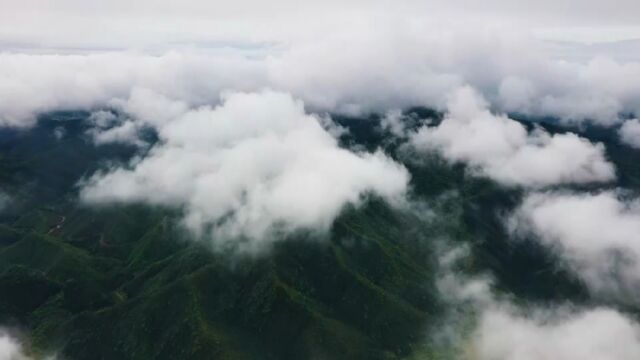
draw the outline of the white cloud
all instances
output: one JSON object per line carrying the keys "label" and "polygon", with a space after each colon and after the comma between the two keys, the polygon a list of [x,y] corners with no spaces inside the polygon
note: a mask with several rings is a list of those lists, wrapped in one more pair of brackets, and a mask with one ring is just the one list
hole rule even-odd
{"label": "white cloud", "polygon": [[455,271],[457,263],[469,261],[470,254],[467,248],[457,248],[440,258],[441,272],[438,283],[439,291],[452,309],[448,312],[436,335],[448,337],[444,339],[457,353],[459,358],[471,360],[579,360],[586,359],[619,360],[636,359],[640,354],[640,326],[631,316],[609,308],[600,307],[590,308],[577,308],[569,304],[552,305],[547,303],[543,306],[520,301],[503,292],[493,292],[491,277],[467,277]]}
{"label": "white cloud", "polygon": [[137,201],[185,208],[185,225],[197,233],[205,234],[212,229],[218,241],[228,241],[242,236],[252,241],[244,244],[247,250],[254,250],[270,239],[273,233],[303,229],[326,230],[345,204],[357,204],[370,192],[391,201],[401,201],[407,188],[409,174],[404,168],[379,152],[374,154],[356,153],[338,147],[336,139],[323,129],[317,117],[305,113],[302,103],[285,94],[267,91],[259,93],[232,93],[225,95],[223,104],[215,108],[203,107],[188,111],[158,127],[160,144],[154,147],[145,158],[133,162],[130,168],[117,168],[89,179],[82,192],[82,197],[86,202]]}
{"label": "white cloud", "polygon": [[145,143],[139,139],[139,126],[132,120],[126,120],[119,125],[109,128],[100,128],[96,127],[89,130],[88,134],[92,137],[95,144],[100,145],[110,143],[117,143],[130,144],[138,146],[143,146]]}
{"label": "white cloud", "polygon": [[640,77],[640,62],[618,62],[604,56],[590,56],[584,63],[558,60],[544,50],[547,46],[524,33],[495,30],[465,31],[453,26],[431,27],[405,20],[389,19],[392,29],[374,27],[365,31],[353,31],[335,36],[327,35],[313,41],[293,44],[280,54],[269,57],[267,75],[275,87],[291,92],[315,107],[343,112],[380,111],[422,104],[444,110],[448,93],[465,84],[469,84],[483,94],[493,107],[505,112],[517,112],[533,116],[555,116],[567,123],[580,123],[587,120],[600,125],[611,126],[620,122],[620,113],[640,113],[640,85],[632,79]]}
{"label": "white cloud", "polygon": [[483,311],[476,329],[470,358],[482,360],[579,360],[588,359],[611,360],[631,360],[640,358],[640,326],[617,311],[602,308],[567,314],[560,313],[556,311],[542,312],[526,315],[516,313],[505,307],[495,307]]}
{"label": "white cloud", "polygon": [[435,127],[425,126],[411,136],[411,144],[421,151],[438,150],[450,161],[468,163],[472,170],[506,184],[538,187],[556,184],[597,182],[608,181],[615,178],[614,166],[606,160],[603,144],[594,144],[571,133],[551,135],[538,128],[529,134],[523,125],[503,115],[495,115],[490,112],[484,99],[468,86],[457,91],[451,98],[448,105],[448,112],[442,123]]}
{"label": "white cloud", "polygon": [[173,102],[174,111],[184,111],[185,107],[217,104],[223,91],[257,91],[268,88],[289,92],[301,99],[312,111],[335,111],[349,113],[376,111],[380,112],[417,105],[445,109],[447,94],[464,84],[474,86],[497,110],[539,116],[559,116],[567,122],[580,122],[587,118],[596,123],[608,126],[618,124],[620,113],[640,113],[640,84],[633,80],[640,76],[640,62],[617,62],[605,57],[590,58],[584,63],[556,60],[545,52],[542,44],[525,33],[512,34],[496,30],[464,31],[456,27],[436,28],[390,15],[384,26],[357,27],[345,33],[327,34],[309,41],[298,41],[266,47],[260,55],[247,54],[241,47],[209,52],[206,44],[175,50],[170,46],[156,54],[121,51],[59,55],[0,53],[0,125],[31,126],[37,114],[58,109],[94,109],[106,106],[120,107],[125,100],[151,115],[150,119],[166,117],[161,111],[151,112],[155,103],[142,101],[148,91],[157,95],[157,101]]}
{"label": "white cloud", "polygon": [[21,345],[15,339],[5,332],[0,330],[0,360],[30,360],[31,358],[26,355],[23,350]]}
{"label": "white cloud", "polygon": [[146,125],[154,127],[160,127],[172,120],[186,113],[189,109],[188,101],[191,101],[190,96],[184,96],[185,100],[174,99],[148,88],[134,87],[131,91],[129,97],[125,99],[117,98],[111,100],[110,105],[118,110],[127,114],[138,121]]}
{"label": "white cloud", "polygon": [[621,141],[635,148],[640,148],[640,120],[636,119],[632,119],[624,122],[620,128],[618,132]]}
{"label": "white cloud", "polygon": [[[112,111],[99,110],[91,113],[88,119],[89,124],[94,125],[85,132],[93,141],[97,145],[112,143],[128,144],[136,146],[143,146],[147,144],[140,138],[140,131],[146,124],[144,120],[133,120],[129,118],[118,116]],[[134,90],[131,95],[132,99],[138,91]],[[117,101],[118,105],[125,103],[124,101]],[[159,107],[158,112],[164,109]]]}
{"label": "white cloud", "polygon": [[158,46],[168,42],[210,42],[226,40],[245,41],[249,40],[288,41],[299,39],[318,39],[329,31],[344,33],[354,28],[378,26],[386,26],[389,18],[394,16],[410,21],[435,22],[442,25],[463,24],[477,28],[492,26],[519,27],[544,30],[550,28],[556,32],[547,31],[547,36],[560,37],[571,30],[583,28],[587,41],[594,38],[615,38],[617,29],[621,27],[629,28],[627,36],[638,36],[637,21],[633,15],[640,11],[637,2],[632,0],[618,0],[615,7],[602,0],[565,0],[560,3],[548,0],[534,2],[497,0],[485,1],[480,4],[471,0],[431,0],[427,1],[413,0],[398,2],[387,0],[364,0],[309,2],[303,4],[290,0],[276,0],[267,4],[253,0],[241,0],[232,2],[188,0],[182,2],[142,0],[133,4],[119,0],[102,3],[90,3],[74,0],[60,0],[53,4],[45,0],[27,0],[21,1],[1,0],[0,4],[7,10],[0,14],[0,33],[7,42],[74,47],[83,46]]}
{"label": "white cloud", "polygon": [[91,113],[88,120],[92,123],[97,127],[102,128],[106,128],[110,127],[116,123],[118,119],[116,115],[112,111],[99,110]]}
{"label": "white cloud", "polygon": [[380,123],[382,130],[390,132],[393,135],[400,138],[406,136],[406,123],[402,111],[398,110],[389,110],[381,120]]}
{"label": "white cloud", "polygon": [[119,113],[125,114],[129,117],[120,117],[111,111],[100,110],[92,112],[88,120],[94,127],[88,130],[87,134],[92,137],[95,144],[118,143],[129,144],[142,147],[148,144],[139,138],[141,130],[145,127],[159,129],[169,122],[185,114],[189,109],[189,105],[186,101],[175,100],[147,88],[135,87],[131,90],[128,98],[112,98],[107,105]]}
{"label": "white cloud", "polygon": [[622,200],[619,194],[612,192],[604,192],[596,194],[551,193],[537,193],[527,196],[510,220],[510,228],[516,233],[533,235],[545,244],[557,250],[578,275],[596,292],[604,296],[613,295],[623,300],[627,297],[635,298],[640,279],[640,200]]}
{"label": "white cloud", "polygon": [[207,57],[194,54],[170,52],[160,56],[139,55],[124,53],[112,53],[81,55],[36,55],[0,53],[0,76],[3,80],[0,84],[0,126],[32,126],[38,114],[54,110],[103,108],[116,99],[126,99],[141,92],[137,88],[152,89],[155,93],[180,101],[185,101],[192,105],[214,104],[218,102],[220,92],[224,89],[244,90],[254,88],[256,83],[264,83],[261,79],[264,73],[261,64],[236,55],[224,57]]}
{"label": "white cloud", "polygon": [[444,103],[445,95],[450,89],[458,86],[462,80],[457,68],[451,74],[449,68],[436,68],[445,55],[437,55],[438,50],[450,53],[438,40],[430,37],[421,38],[415,35],[406,25],[398,24],[398,28],[389,33],[381,29],[322,36],[319,40],[293,45],[278,56],[268,57],[269,78],[276,88],[283,89],[296,95],[315,108],[352,114],[373,111],[383,112],[392,109],[423,104],[437,107]]}

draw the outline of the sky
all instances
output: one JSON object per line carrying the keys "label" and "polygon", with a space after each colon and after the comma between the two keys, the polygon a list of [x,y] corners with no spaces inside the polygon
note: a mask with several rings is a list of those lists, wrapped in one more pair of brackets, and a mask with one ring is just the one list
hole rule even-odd
{"label": "sky", "polygon": [[634,0],[618,0],[614,4],[600,0],[526,1],[491,0],[480,2],[469,0],[394,1],[384,0],[365,1],[361,0],[340,1],[332,0],[322,2],[283,0],[264,2],[245,0],[231,2],[190,0],[178,2],[165,0],[159,1],[144,0],[133,3],[120,0],[106,2],[98,1],[63,0],[59,1],[35,0],[18,1],[3,0],[0,31],[5,41],[50,46],[91,47],[151,44],[166,44],[174,41],[217,42],[236,41],[258,42],[289,41],[336,31],[342,32],[354,28],[372,26],[389,26],[399,19],[403,21],[467,27],[516,27],[537,32],[541,36],[552,39],[591,42],[622,40],[640,37],[636,15],[640,7]]}
{"label": "sky", "polygon": [[[262,252],[281,234],[300,230],[325,231],[344,206],[357,206],[372,193],[399,207],[410,202],[410,171],[381,151],[369,152],[339,146],[340,127],[332,122],[331,114],[365,115],[374,112],[383,115],[383,127],[422,157],[436,152],[448,162],[467,164],[471,175],[489,178],[504,186],[522,189],[525,198],[513,214],[506,214],[503,222],[515,239],[532,237],[552,250],[584,281],[596,297],[626,301],[637,296],[640,218],[640,201],[619,188],[595,193],[567,190],[569,185],[610,184],[617,178],[615,166],[607,159],[605,145],[570,132],[552,135],[539,128],[527,129],[513,115],[552,116],[564,127],[598,126],[615,130],[621,143],[640,149],[640,29],[638,0],[443,1],[338,0],[318,1],[201,1],[0,0],[0,126],[29,129],[42,113],[59,110],[90,111],[88,138],[96,144],[125,143],[140,148],[140,155],[124,166],[114,165],[81,182],[80,200],[92,205],[133,201],[184,209],[183,225],[200,237],[216,232],[222,247],[233,246],[235,238],[244,238],[242,251]],[[537,359],[636,359],[640,353],[640,331],[636,320],[612,308],[576,309],[564,306],[524,310],[509,299],[498,298],[486,284],[472,298],[480,316],[473,337],[475,352],[471,358],[508,360]],[[415,131],[406,128],[400,111],[411,106],[426,106],[444,112],[444,120],[437,126],[426,125]],[[141,135],[145,128],[155,128],[161,141],[154,145],[146,143]],[[614,269],[608,257],[616,251],[625,253],[625,266]],[[19,344],[5,336],[0,343],[8,351],[19,351]],[[477,283],[475,279],[458,279],[459,287]],[[573,346],[593,338],[588,347]]]}

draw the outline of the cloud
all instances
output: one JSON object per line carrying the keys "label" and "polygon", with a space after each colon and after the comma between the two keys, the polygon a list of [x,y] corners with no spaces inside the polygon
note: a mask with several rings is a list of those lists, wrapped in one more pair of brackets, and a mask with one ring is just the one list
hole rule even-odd
{"label": "cloud", "polygon": [[[114,98],[107,102],[112,111],[99,110],[92,112],[88,121],[95,126],[86,132],[93,140],[96,145],[111,143],[118,143],[129,144],[141,147],[148,144],[139,138],[143,128],[159,129],[170,121],[183,115],[189,110],[188,102],[173,99],[147,88],[135,87],[131,90],[128,98]],[[118,117],[113,111],[127,115]]]}
{"label": "cloud", "polygon": [[[184,48],[170,43],[159,50],[134,52],[125,50],[69,54],[11,53],[0,53],[0,126],[32,126],[38,114],[63,109],[97,110],[107,106],[125,106],[126,100],[151,115],[149,119],[166,117],[162,112],[151,113],[154,104],[136,100],[145,98],[145,92],[156,94],[158,101],[174,102],[174,112],[186,107],[218,104],[224,91],[257,91],[268,88],[291,93],[302,100],[314,112],[339,112],[352,114],[380,112],[420,105],[445,110],[448,94],[466,83],[478,90],[496,111],[520,113],[533,116],[557,116],[567,123],[591,122],[606,126],[619,125],[622,115],[640,112],[640,85],[634,80],[640,76],[640,61],[618,62],[606,57],[590,57],[584,62],[570,62],[556,59],[545,50],[548,46],[525,33],[496,30],[470,31],[454,26],[444,28],[390,14],[381,26],[356,26],[346,33],[324,34],[318,38],[261,46],[258,54],[247,52],[241,45],[210,49],[206,43]],[[364,18],[367,24],[375,19]]]}
{"label": "cloud", "polygon": [[[53,5],[45,0],[27,0],[19,2],[4,0],[3,6],[7,10],[0,15],[0,33],[7,43],[34,43],[45,46],[55,45],[76,48],[80,46],[158,46],[166,42],[200,42],[262,40],[287,42],[298,39],[317,39],[330,30],[343,34],[354,28],[386,25],[385,20],[394,15],[410,21],[437,22],[443,25],[464,24],[478,28],[493,26],[520,27],[555,31],[557,37],[580,30],[586,33],[596,33],[598,38],[611,38],[616,36],[616,29],[625,28],[629,36],[638,35],[637,22],[633,15],[640,11],[636,1],[630,0],[619,0],[613,8],[601,0],[565,0],[561,4],[548,0],[532,2],[497,0],[486,1],[481,4],[470,0],[432,0],[426,1],[410,0],[399,3],[388,0],[372,0],[328,1],[300,4],[291,0],[276,0],[267,5],[255,0],[242,0],[231,3],[209,2],[201,0],[189,0],[182,2],[141,0],[134,5],[120,0],[96,4],[73,0],[62,0]],[[585,39],[593,41],[594,34]]]}
{"label": "cloud", "polygon": [[339,147],[336,140],[321,126],[317,117],[305,113],[302,103],[283,93],[265,91],[258,93],[228,93],[219,107],[201,107],[188,111],[158,127],[160,142],[144,158],[133,161],[128,168],[116,168],[88,179],[82,190],[82,199],[90,204],[116,201],[129,202],[135,201],[183,208],[185,212],[184,224],[197,234],[204,235],[213,232],[217,241],[230,241],[241,237],[248,239],[247,250],[253,250],[280,231],[288,232],[304,229],[326,231],[345,204],[358,205],[369,192],[393,202],[401,201],[407,188],[409,175],[406,169],[381,153],[355,153]]}
{"label": "cloud", "polygon": [[399,110],[390,110],[381,118],[380,122],[380,126],[381,130],[389,133],[397,138],[403,138],[407,136],[407,128],[415,123],[415,119],[406,116]]}
{"label": "cloud", "polygon": [[[118,110],[127,114],[141,123],[155,128],[163,126],[166,123],[186,113],[189,109],[190,96],[186,96],[182,100],[173,98],[148,88],[138,87],[134,87],[131,91],[128,98],[124,99],[120,98],[115,98],[110,101],[109,105]],[[205,100],[204,104],[209,105]]]}
{"label": "cloud", "polygon": [[30,360],[31,358],[26,355],[20,343],[4,331],[0,329],[0,359],[5,360]]}
{"label": "cloud", "polygon": [[619,137],[622,142],[635,148],[640,148],[640,120],[636,119],[632,119],[624,122],[618,131]]}
{"label": "cloud", "polygon": [[223,89],[245,90],[255,87],[255,83],[265,83],[260,80],[264,73],[259,63],[234,55],[214,57],[185,53],[169,52],[161,56],[139,55],[124,53],[111,53],[76,55],[37,55],[0,53],[0,76],[3,80],[0,86],[0,126],[28,127],[34,124],[38,114],[56,110],[90,110],[107,106],[118,99],[128,99],[133,92],[134,98],[138,88],[151,89],[156,93],[177,101],[185,101],[191,105],[216,104]]}
{"label": "cloud", "polygon": [[322,36],[321,40],[294,44],[278,56],[268,57],[268,74],[275,87],[293,93],[315,109],[325,110],[350,114],[373,112],[384,112],[391,109],[426,104],[430,106],[439,107],[444,103],[445,95],[449,90],[458,86],[463,80],[458,72],[451,72],[446,68],[436,68],[443,55],[436,55],[439,50],[449,52],[431,38],[419,38],[406,25],[398,24],[398,28],[389,33],[381,29]]}
{"label": "cloud", "polygon": [[114,143],[129,144],[137,146],[144,146],[146,143],[140,139],[139,133],[140,131],[140,124],[130,119],[125,119],[120,123],[111,127],[101,127],[97,125],[86,132],[93,140],[96,145],[101,145],[109,143]]}
{"label": "cloud", "polygon": [[92,123],[97,127],[102,128],[107,128],[115,124],[118,120],[117,115],[110,111],[100,110],[91,113],[88,120]]}
{"label": "cloud", "polygon": [[444,157],[453,162],[467,162],[473,171],[508,185],[518,185],[540,187],[554,184],[600,182],[613,180],[615,176],[614,166],[606,160],[603,144],[594,144],[571,133],[551,135],[540,129],[528,133],[523,125],[503,115],[495,115],[490,112],[484,99],[471,88],[465,86],[453,94],[448,105],[448,112],[442,123],[435,127],[425,126],[410,137],[412,145],[422,151],[439,150]]}
{"label": "cloud", "polygon": [[609,191],[596,194],[557,193],[553,192],[529,194],[509,220],[510,228],[514,234],[531,235],[557,251],[576,273],[598,294],[606,296],[613,295],[623,299],[630,296],[635,299],[640,279],[640,200],[624,200],[619,193]]}
{"label": "cloud", "polygon": [[57,139],[55,140],[61,140],[66,136],[66,132],[65,128],[61,127],[56,127],[53,132],[53,136]]}
{"label": "cloud", "polygon": [[640,354],[640,325],[629,315],[606,307],[578,308],[570,304],[541,304],[531,303],[514,298],[504,291],[493,291],[492,277],[485,275],[467,276],[457,271],[459,265],[469,261],[471,254],[467,247],[457,247],[440,257],[440,272],[438,288],[450,309],[437,333],[448,337],[444,340],[457,352],[458,358],[472,360],[534,360],[542,359],[565,360],[592,359],[615,360],[636,359]]}
{"label": "cloud", "polygon": [[[535,114],[549,114],[561,117],[567,122],[579,123],[585,119],[589,119],[598,125],[610,126],[620,122],[620,113],[640,113],[640,88],[629,82],[629,77],[640,76],[640,62],[619,63],[605,57],[595,57],[585,65],[576,65],[569,63],[560,63],[558,73],[559,77],[555,85],[565,93],[561,94],[555,93],[541,94],[539,102],[540,108]],[[568,82],[564,86],[560,86],[563,76]]]}
{"label": "cloud", "polygon": [[517,314],[503,307],[496,307],[484,311],[479,320],[479,324],[475,332],[471,358],[486,360],[536,360],[543,359],[566,360],[598,359],[603,360],[632,360],[640,357],[640,326],[622,314],[614,310],[601,308],[566,314],[556,311],[538,312],[534,315]]}

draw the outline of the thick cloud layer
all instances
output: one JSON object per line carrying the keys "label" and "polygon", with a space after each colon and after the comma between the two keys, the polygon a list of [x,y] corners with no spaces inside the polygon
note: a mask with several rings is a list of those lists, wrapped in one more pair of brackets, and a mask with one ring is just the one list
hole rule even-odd
{"label": "thick cloud layer", "polygon": [[634,15],[640,12],[640,7],[635,0],[617,0],[614,7],[602,0],[520,1],[494,0],[479,2],[470,0],[407,0],[400,2],[388,0],[363,0],[308,2],[301,4],[292,0],[275,0],[267,4],[254,0],[240,0],[231,2],[196,0],[186,0],[181,2],[140,0],[134,4],[121,0],[115,0],[107,3],[72,0],[60,0],[53,3],[46,0],[25,0],[21,1],[1,0],[3,11],[0,15],[0,39],[8,45],[36,44],[41,46],[88,47],[99,48],[119,46],[162,46],[164,42],[181,43],[201,42],[207,44],[225,41],[289,41],[302,38],[317,39],[330,32],[344,33],[356,28],[386,25],[388,18],[395,16],[407,22],[418,21],[449,26],[453,24],[464,26],[502,26],[511,31],[515,28],[533,29],[557,40],[582,39],[586,41],[623,39],[639,35],[637,20]]}
{"label": "thick cloud layer", "polygon": [[171,52],[161,56],[138,55],[123,53],[111,53],[84,55],[36,55],[0,53],[0,126],[30,126],[34,124],[36,115],[47,111],[101,108],[118,99],[126,99],[136,94],[138,88],[151,89],[160,94],[195,105],[218,103],[220,91],[226,88],[240,90],[255,88],[257,83],[264,83],[261,79],[264,73],[255,62],[234,55],[215,57]]}
{"label": "thick cloud layer", "polygon": [[533,193],[525,199],[523,203],[510,220],[511,228],[515,233],[531,235],[557,250],[579,276],[583,278],[594,291],[605,295],[612,294],[635,297],[640,280],[640,202],[636,200],[622,200],[619,194],[612,192],[604,192],[592,195],[588,194],[554,193]]}
{"label": "thick cloud layer", "polygon": [[490,112],[485,101],[471,88],[466,87],[457,91],[451,98],[448,105],[448,112],[442,123],[435,127],[425,126],[411,136],[411,142],[419,151],[439,150],[444,157],[454,162],[467,162],[473,171],[509,185],[521,185],[538,187],[556,184],[597,182],[608,181],[615,178],[614,166],[606,160],[603,144],[594,144],[571,133],[551,135],[538,128],[529,134],[523,125],[503,115],[495,115]]}
{"label": "thick cloud layer", "polygon": [[618,312],[608,309],[595,309],[568,315],[561,312],[539,312],[531,316],[514,313],[503,307],[494,307],[483,312],[479,321],[479,325],[475,332],[473,351],[476,359],[487,360],[579,360],[588,359],[611,360],[631,360],[640,358],[640,326]]}
{"label": "thick cloud layer", "polygon": [[479,90],[495,110],[541,116],[556,116],[567,122],[579,123],[586,120],[608,126],[619,124],[623,115],[640,112],[640,85],[634,79],[640,78],[640,62],[619,62],[605,56],[591,57],[585,62],[566,62],[549,55],[544,44],[525,34],[508,35],[499,31],[465,32],[455,28],[445,30],[422,26],[420,22],[406,22],[391,16],[382,26],[373,26],[334,35],[326,34],[311,41],[255,45],[256,51],[248,52],[241,46],[169,50],[160,51],[160,55],[120,51],[60,55],[0,53],[0,125],[31,126],[37,114],[51,110],[100,108],[118,99],[128,99],[135,89],[145,89],[191,105],[217,104],[223,91],[256,91],[267,88],[288,92],[304,101],[312,110],[352,113],[389,110],[417,105],[424,105],[445,110],[447,94],[466,83]]}
{"label": "thick cloud layer", "polygon": [[357,204],[370,192],[391,201],[401,201],[407,188],[409,174],[404,168],[381,153],[355,153],[338,147],[337,141],[320,124],[316,116],[305,114],[302,103],[283,93],[263,92],[259,93],[233,93],[225,96],[223,104],[215,108],[205,107],[187,111],[158,127],[161,143],[153,148],[145,158],[133,162],[129,168],[118,168],[91,178],[82,190],[82,197],[86,202],[135,201],[183,207],[186,213],[184,221],[189,228],[202,235],[211,231],[220,239],[244,237],[254,240],[247,245],[255,248],[262,241],[268,241],[270,233],[303,229],[326,230],[345,204]]}

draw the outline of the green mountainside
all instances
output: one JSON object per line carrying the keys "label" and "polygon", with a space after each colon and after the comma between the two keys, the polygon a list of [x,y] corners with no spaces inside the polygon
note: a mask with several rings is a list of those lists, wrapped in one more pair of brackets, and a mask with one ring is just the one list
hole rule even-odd
{"label": "green mountainside", "polygon": [[[110,163],[124,162],[136,153],[136,149],[122,145],[95,146],[84,136],[86,112],[55,113],[43,117],[36,128],[24,131],[0,129],[0,189],[11,197],[10,203],[0,214],[0,325],[18,328],[28,334],[26,341],[33,355],[56,353],[64,359],[443,359],[449,352],[428,340],[439,329],[447,305],[436,290],[437,260],[444,243],[470,245],[474,259],[461,270],[475,274],[489,270],[495,275],[499,289],[538,302],[559,298],[591,302],[584,286],[558,265],[553,257],[533,242],[509,242],[499,215],[519,203],[521,190],[504,188],[488,180],[467,176],[463,165],[452,165],[437,157],[418,159],[386,136],[368,119],[336,118],[351,131],[342,140],[344,146],[358,146],[368,149],[382,148],[408,167],[412,175],[412,196],[417,204],[427,204],[422,211],[396,209],[371,196],[361,207],[344,209],[328,235],[297,233],[279,241],[266,254],[250,255],[229,254],[212,248],[211,243],[194,241],[179,224],[180,211],[139,205],[88,207],[77,202],[78,181]],[[618,145],[610,133],[594,131],[582,135],[607,143],[608,156],[618,167],[620,183],[632,189],[640,188],[640,165],[629,156],[632,150]],[[437,113],[415,108],[416,116],[440,119]],[[54,129],[65,129],[61,140],[53,136]],[[561,131],[551,125],[544,125],[551,131]]]}

